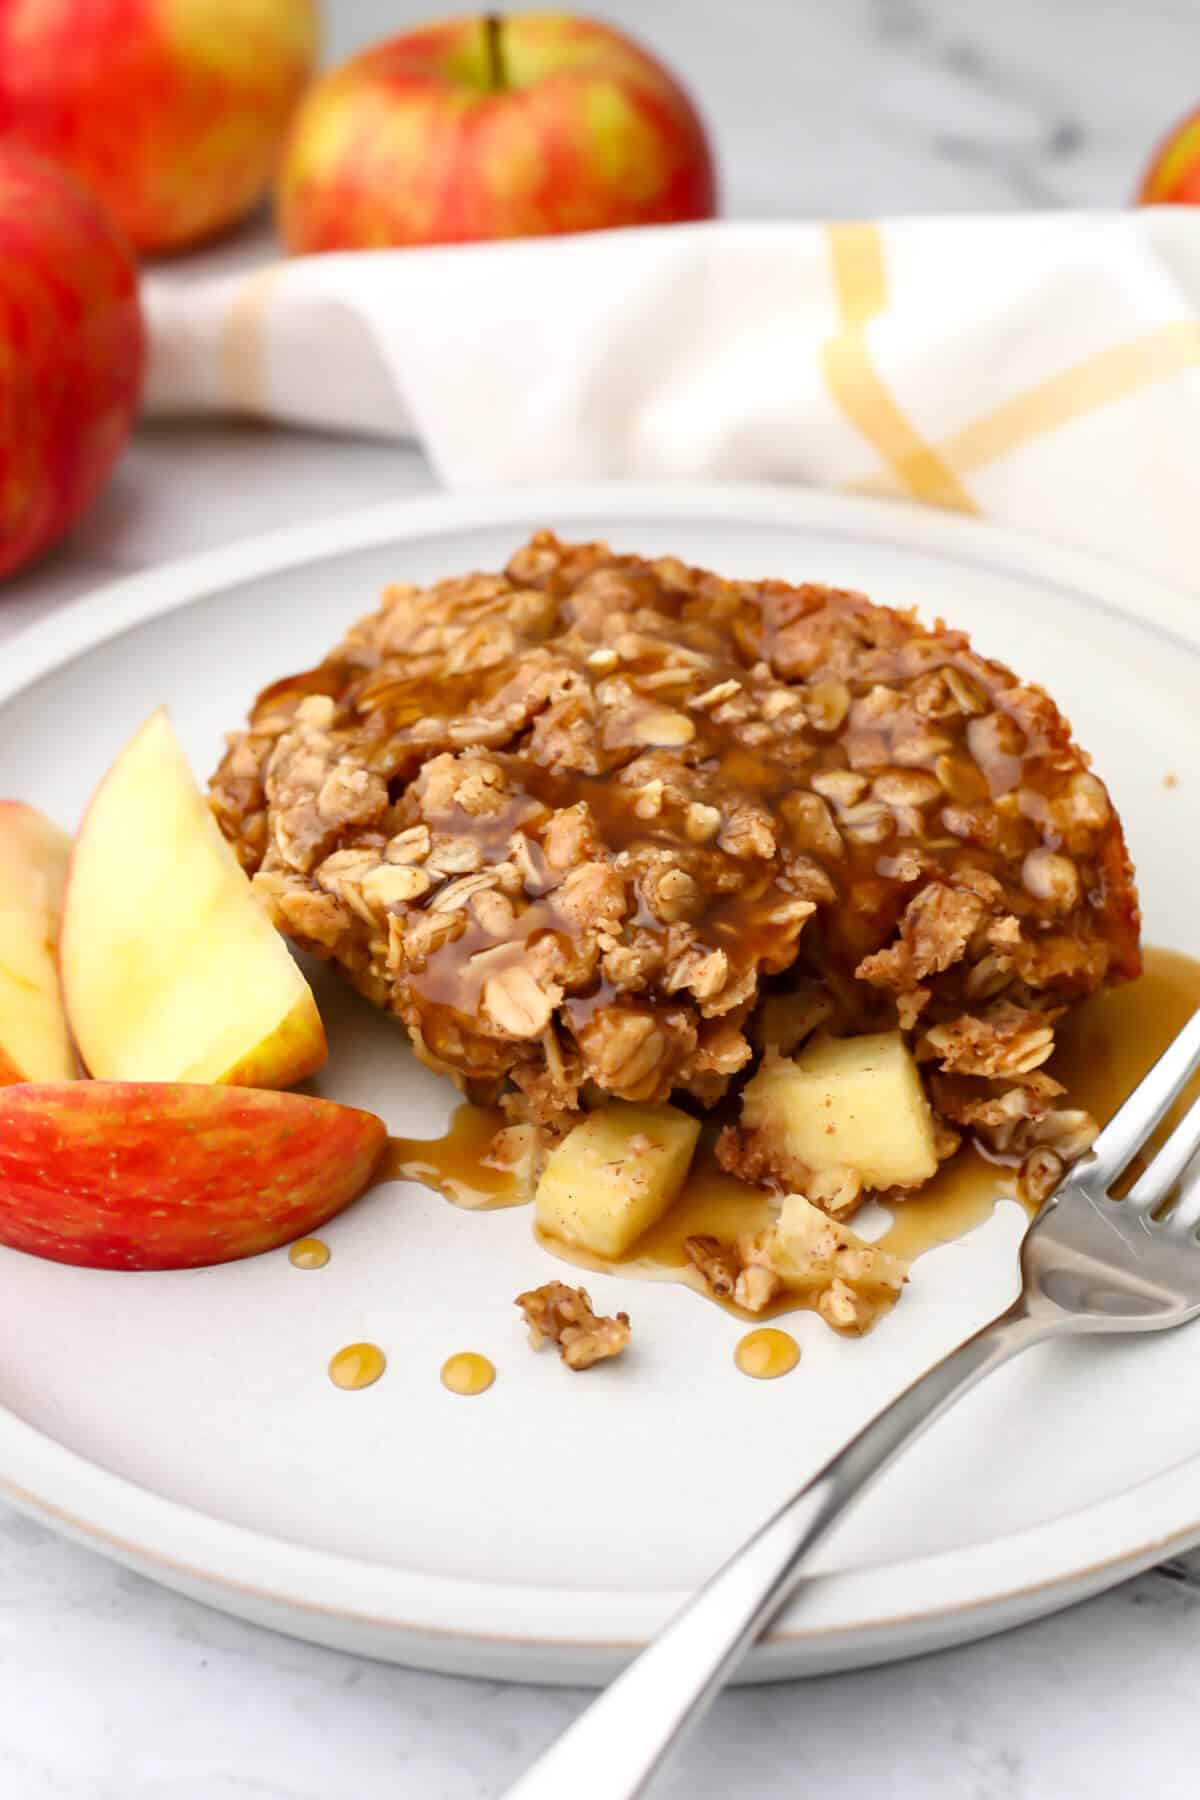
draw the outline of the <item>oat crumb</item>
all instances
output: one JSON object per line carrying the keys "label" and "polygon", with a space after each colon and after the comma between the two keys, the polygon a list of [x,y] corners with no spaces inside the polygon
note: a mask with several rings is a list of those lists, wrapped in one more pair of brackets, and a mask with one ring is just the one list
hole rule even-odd
{"label": "oat crumb", "polygon": [[586,1290],[553,1281],[517,1296],[515,1303],[523,1312],[528,1325],[530,1345],[536,1350],[548,1343],[557,1343],[562,1361],[573,1370],[582,1370],[603,1359],[620,1355],[630,1340],[631,1328],[628,1314],[621,1312],[611,1317],[596,1316]]}

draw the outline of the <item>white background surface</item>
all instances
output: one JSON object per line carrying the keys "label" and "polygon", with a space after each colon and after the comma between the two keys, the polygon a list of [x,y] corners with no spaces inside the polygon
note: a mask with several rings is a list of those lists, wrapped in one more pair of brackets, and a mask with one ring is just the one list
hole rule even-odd
{"label": "white background surface", "polygon": [[[725,210],[749,217],[1124,203],[1155,137],[1200,94],[1194,0],[1149,0],[1137,8],[1107,0],[876,0],[831,6],[798,0],[610,0],[600,11],[635,28],[688,78],[711,121],[724,173]],[[251,1797],[465,1800],[496,1795],[573,1714],[582,1696],[423,1676],[361,1662],[255,1631],[169,1595],[11,1514],[0,1513],[0,1792],[17,1800],[198,1800]],[[983,1645],[880,1671],[725,1696],[663,1793],[700,1800],[829,1792],[923,1800],[1045,1800],[1064,1795],[1192,1795],[1200,1743],[1200,1579],[1174,1565],[1061,1617]],[[171,427],[141,434],[105,497],[68,545],[0,591],[0,636],[115,574],[255,530],[430,486],[415,452],[244,429]],[[447,6],[402,0],[328,0],[332,55]]]}

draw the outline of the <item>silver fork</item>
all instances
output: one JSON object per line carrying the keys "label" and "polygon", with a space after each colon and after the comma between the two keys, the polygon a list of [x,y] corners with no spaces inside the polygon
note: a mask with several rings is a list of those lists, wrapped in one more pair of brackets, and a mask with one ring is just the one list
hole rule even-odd
{"label": "silver fork", "polygon": [[1200,1065],[1200,1011],[1191,1020],[1037,1215],[1021,1246],[1022,1291],[1013,1305],[930,1369],[878,1415],[750,1539],[508,1793],[510,1800],[631,1800],[644,1793],[668,1754],[701,1716],[732,1669],[800,1585],[805,1558],[843,1512],[915,1437],[980,1380],[1031,1345],[1054,1336],[1162,1330],[1187,1322],[1200,1313],[1200,1178],[1183,1190],[1170,1211],[1163,1210],[1200,1146],[1200,1101],[1194,1104],[1122,1200],[1111,1191]]}

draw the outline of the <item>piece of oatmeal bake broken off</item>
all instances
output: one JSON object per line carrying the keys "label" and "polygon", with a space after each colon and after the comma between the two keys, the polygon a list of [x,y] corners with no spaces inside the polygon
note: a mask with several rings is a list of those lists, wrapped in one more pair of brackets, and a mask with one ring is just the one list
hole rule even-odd
{"label": "piece of oatmeal bake broken off", "polygon": [[[966,636],[827,586],[728,581],[674,560],[615,555],[605,544],[564,545],[544,531],[515,553],[504,572],[391,589],[319,667],[266,689],[212,782],[212,809],[283,933],[337,964],[369,999],[404,1021],[419,1057],[470,1091],[555,1131],[601,1097],[715,1103],[750,1064],[773,1016],[786,1020],[792,1048],[817,1027],[837,1033],[901,1029],[920,1060],[944,1155],[966,1130],[1017,1159],[1044,1145],[1068,1159],[1089,1128],[1044,1070],[1062,1010],[1105,982],[1138,972],[1138,907],[1122,831],[1107,794],[1048,695],[971,650]],[[722,1143],[728,1166],[770,1177],[754,1133],[728,1131]]]}
{"label": "piece of oatmeal bake broken off", "polygon": [[586,1289],[553,1281],[517,1296],[515,1302],[528,1325],[530,1346],[537,1351],[549,1344],[557,1344],[561,1359],[572,1370],[583,1370],[600,1361],[622,1355],[631,1339],[630,1315],[622,1311],[612,1316],[597,1316]]}

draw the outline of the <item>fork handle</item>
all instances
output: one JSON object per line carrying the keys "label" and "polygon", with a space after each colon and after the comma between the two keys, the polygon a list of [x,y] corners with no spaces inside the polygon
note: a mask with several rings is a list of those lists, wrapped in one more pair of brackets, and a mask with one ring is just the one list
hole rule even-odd
{"label": "fork handle", "polygon": [[799,1586],[805,1558],[849,1505],[900,1451],[968,1389],[1025,1348],[1055,1331],[1054,1317],[1029,1315],[1023,1298],[928,1371],[878,1414],[723,1566],[621,1675],[594,1701],[507,1794],[511,1800],[636,1800],[647,1788],[669,1751],[700,1718],[733,1667]]}

